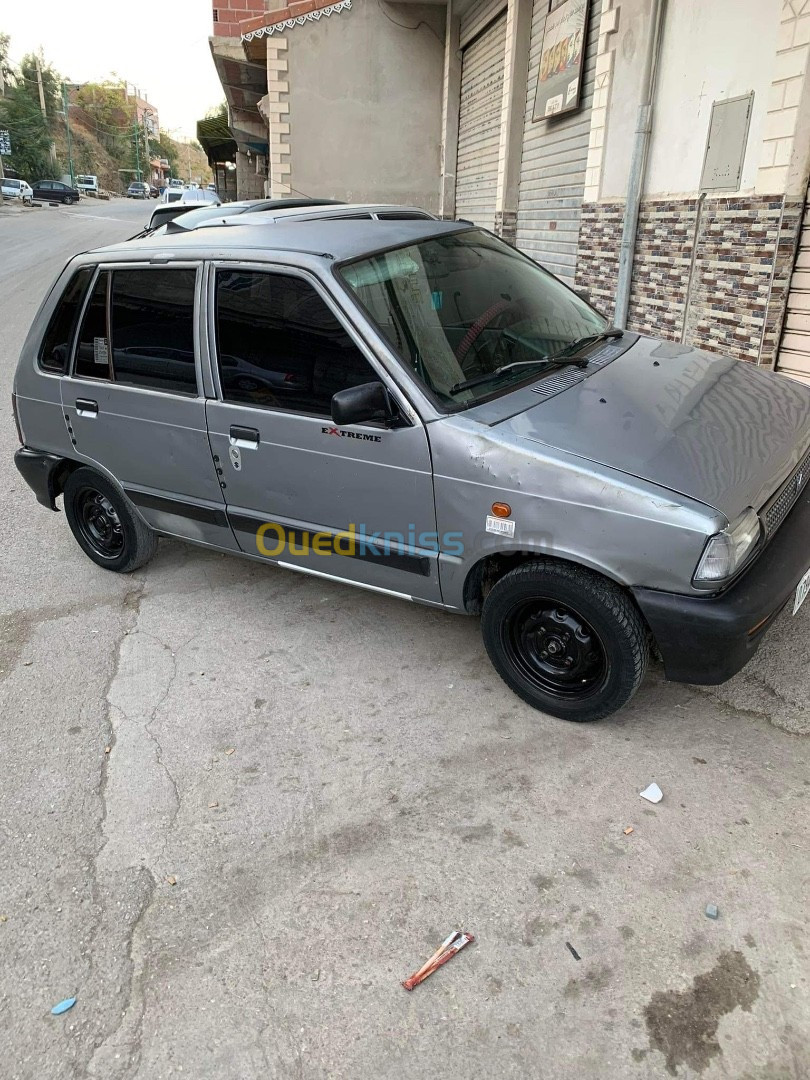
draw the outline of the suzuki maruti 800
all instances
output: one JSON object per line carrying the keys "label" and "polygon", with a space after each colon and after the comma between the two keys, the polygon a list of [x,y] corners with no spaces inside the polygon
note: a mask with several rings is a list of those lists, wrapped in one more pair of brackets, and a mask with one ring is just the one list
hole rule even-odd
{"label": "suzuki maruti 800", "polygon": [[561,281],[486,231],[452,221],[316,221],[241,225],[237,223],[146,238],[78,256],[64,269],[35,319],[16,372],[14,395],[20,438],[16,464],[42,504],[54,510],[60,495],[77,544],[102,568],[128,573],[154,555],[158,536],[170,536],[454,612],[480,614],[486,652],[511,689],[537,709],[571,720],[598,720],[627,703],[643,679],[651,649],[661,656],[667,679],[706,684],[723,682],[743,667],[782,608],[797,612],[810,587],[810,389],[744,362],[616,329]]}

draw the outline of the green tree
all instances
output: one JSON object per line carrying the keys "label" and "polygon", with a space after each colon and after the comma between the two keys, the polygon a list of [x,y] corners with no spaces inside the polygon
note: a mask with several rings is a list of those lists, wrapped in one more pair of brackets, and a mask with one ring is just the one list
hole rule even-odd
{"label": "green tree", "polygon": [[179,176],[178,170],[179,156],[177,147],[174,141],[168,135],[162,133],[159,140],[150,139],[150,149],[153,157],[164,158],[168,161],[171,176]]}
{"label": "green tree", "polygon": [[50,158],[50,147],[51,139],[48,124],[41,112],[38,99],[35,103],[22,85],[15,85],[0,101],[0,126],[9,130],[13,154],[4,158],[4,165],[31,181],[58,176],[58,170],[54,168]]}
{"label": "green tree", "polygon": [[9,87],[15,83],[17,74],[9,60],[10,40],[10,36],[5,33],[0,33],[0,70],[6,93]]}
{"label": "green tree", "polygon": [[[61,78],[51,65],[40,58],[41,72],[46,111],[49,119],[53,120],[61,106]],[[33,54],[26,54],[21,61],[19,74],[22,87],[39,108],[40,103],[37,73],[37,57]]]}

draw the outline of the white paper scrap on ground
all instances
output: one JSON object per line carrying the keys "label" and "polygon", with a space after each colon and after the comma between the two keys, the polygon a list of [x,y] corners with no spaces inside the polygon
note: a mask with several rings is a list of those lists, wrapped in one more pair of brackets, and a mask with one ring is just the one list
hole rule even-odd
{"label": "white paper scrap on ground", "polygon": [[651,783],[647,788],[640,793],[640,797],[652,803],[659,803],[663,797],[663,793],[660,788],[656,783]]}

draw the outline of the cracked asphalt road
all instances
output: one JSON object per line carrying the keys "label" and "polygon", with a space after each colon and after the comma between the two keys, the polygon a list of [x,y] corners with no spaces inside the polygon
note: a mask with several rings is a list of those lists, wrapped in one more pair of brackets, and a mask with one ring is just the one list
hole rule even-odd
{"label": "cracked asphalt road", "polygon": [[[116,203],[0,214],[0,492],[0,768],[0,1070],[6,1080],[213,1078],[547,1077],[642,1078],[670,1076],[769,1080],[810,1076],[807,919],[810,774],[810,611],[778,621],[758,658],[733,682],[712,692],[665,684],[655,670],[630,707],[612,721],[580,727],[536,715],[508,692],[486,662],[476,622],[164,540],[151,565],[127,578],[106,574],[83,557],[60,515],[41,509],[14,469],[10,390],[18,349],[47,284],[71,253],[130,235],[146,214],[142,204]],[[477,942],[410,995],[399,985],[456,926],[475,933]],[[649,807],[637,794],[654,779],[665,792],[662,804]],[[77,1005],[61,1017],[50,1016],[51,1005],[76,994]],[[710,901],[721,909],[716,923],[702,913]]]}

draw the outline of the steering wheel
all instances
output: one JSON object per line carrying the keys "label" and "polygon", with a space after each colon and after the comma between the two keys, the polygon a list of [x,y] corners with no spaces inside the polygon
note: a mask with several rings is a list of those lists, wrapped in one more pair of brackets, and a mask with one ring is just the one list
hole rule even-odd
{"label": "steering wheel", "polygon": [[469,328],[456,350],[455,354],[460,366],[468,354],[485,330],[489,328],[496,319],[510,309],[517,306],[514,301],[501,298],[493,304],[476,319]]}

